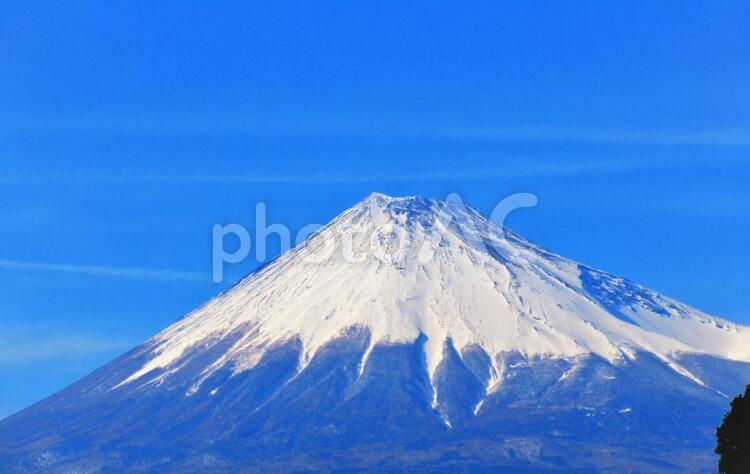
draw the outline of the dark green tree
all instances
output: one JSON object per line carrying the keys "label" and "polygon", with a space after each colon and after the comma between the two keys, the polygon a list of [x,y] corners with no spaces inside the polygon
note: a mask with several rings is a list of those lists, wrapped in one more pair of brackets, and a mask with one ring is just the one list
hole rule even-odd
{"label": "dark green tree", "polygon": [[750,385],[747,385],[744,395],[737,396],[732,402],[730,410],[724,417],[722,424],[717,430],[717,444],[715,452],[720,455],[719,466],[719,472],[725,474],[750,474]]}

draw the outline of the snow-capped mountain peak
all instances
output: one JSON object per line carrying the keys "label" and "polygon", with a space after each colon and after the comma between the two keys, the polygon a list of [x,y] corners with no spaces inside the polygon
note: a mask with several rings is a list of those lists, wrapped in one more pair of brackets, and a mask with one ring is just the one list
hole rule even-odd
{"label": "snow-capped mountain peak", "polygon": [[120,385],[131,383],[157,383],[182,369],[183,356],[197,347],[211,347],[219,341],[231,341],[225,350],[217,353],[195,381],[195,389],[216,370],[231,367],[235,374],[253,368],[272,347],[297,339],[303,348],[298,370],[302,372],[318,350],[355,327],[368,331],[370,347],[360,361],[360,372],[366,365],[369,352],[378,344],[411,343],[423,337],[427,370],[431,378],[444,357],[446,344],[454,347],[460,354],[473,348],[486,352],[492,364],[492,375],[487,381],[488,390],[502,373],[502,354],[519,353],[529,358],[572,358],[593,354],[615,364],[640,352],[651,353],[685,376],[702,383],[676,362],[675,354],[689,352],[706,353],[737,360],[750,361],[750,331],[746,328],[708,315],[628,281],[581,265],[552,253],[489,221],[475,210],[458,203],[414,197],[394,198],[375,192],[296,247],[149,340],[153,355],[147,363],[123,379]]}
{"label": "snow-capped mountain peak", "polygon": [[562,258],[493,223],[461,203],[374,194],[340,215],[310,238],[142,344],[56,394],[0,422],[0,472],[68,471],[72,472],[245,471],[288,472],[302,469],[403,470],[450,470],[467,465],[494,470],[594,470],[612,472],[703,472],[712,469],[713,434],[731,399],[750,377],[750,330],[713,317],[629,281]]}

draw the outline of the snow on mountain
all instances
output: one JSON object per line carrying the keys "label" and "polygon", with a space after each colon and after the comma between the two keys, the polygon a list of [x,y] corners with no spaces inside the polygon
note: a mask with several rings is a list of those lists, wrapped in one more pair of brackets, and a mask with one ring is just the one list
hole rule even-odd
{"label": "snow on mountain", "polygon": [[197,374],[188,393],[194,392],[217,371],[229,367],[236,374],[252,369],[272,349],[297,338],[303,346],[297,372],[303,372],[317,351],[355,325],[370,331],[369,347],[359,361],[359,374],[364,370],[373,347],[385,343],[412,343],[423,336],[427,368],[433,387],[435,371],[445,356],[444,346],[449,340],[459,352],[478,347],[491,357],[492,373],[485,386],[489,393],[500,382],[502,354],[519,353],[528,358],[573,358],[593,354],[616,366],[640,353],[651,353],[678,373],[701,385],[704,381],[679,363],[679,356],[688,353],[708,354],[738,361],[750,361],[750,329],[713,317],[631,282],[560,257],[489,221],[476,211],[459,203],[412,197],[395,198],[373,193],[295,248],[164,330],[146,343],[152,349],[148,361],[115,386],[159,384],[183,369],[184,354],[197,348],[214,346],[218,341],[232,341]]}
{"label": "snow on mountain", "polygon": [[286,472],[348,470],[382,472],[547,472],[552,469],[585,472],[707,472],[715,468],[714,433],[731,399],[750,378],[750,330],[708,315],[631,282],[556,255],[492,223],[477,212],[458,203],[374,194],[339,216],[315,235],[139,346],[50,397],[0,422],[0,472]]}

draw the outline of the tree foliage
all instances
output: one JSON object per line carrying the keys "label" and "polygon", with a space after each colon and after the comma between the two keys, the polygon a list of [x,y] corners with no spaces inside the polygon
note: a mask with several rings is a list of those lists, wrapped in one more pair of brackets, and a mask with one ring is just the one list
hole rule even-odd
{"label": "tree foliage", "polygon": [[719,472],[726,474],[745,474],[750,473],[750,385],[748,385],[744,394],[737,397],[732,401],[730,410],[724,417],[722,424],[717,430],[717,444],[715,452],[720,455]]}

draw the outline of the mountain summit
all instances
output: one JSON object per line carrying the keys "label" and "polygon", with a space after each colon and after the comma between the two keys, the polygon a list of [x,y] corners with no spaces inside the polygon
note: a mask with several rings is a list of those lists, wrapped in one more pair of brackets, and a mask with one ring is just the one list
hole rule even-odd
{"label": "mountain summit", "polygon": [[293,470],[307,468],[454,469],[588,469],[688,471],[712,466],[712,433],[729,401],[750,378],[750,329],[703,313],[634,283],[556,255],[497,225],[463,203],[372,194],[302,243],[128,353],[52,397],[0,422],[0,469],[169,470]]}
{"label": "mountain summit", "polygon": [[366,368],[368,356],[377,344],[412,343],[423,336],[427,371],[431,379],[443,359],[446,343],[460,352],[470,348],[483,352],[490,362],[488,388],[500,379],[502,354],[514,352],[526,357],[576,357],[592,353],[614,364],[640,351],[652,354],[678,372],[702,383],[677,363],[678,353],[706,353],[750,362],[750,330],[710,316],[634,284],[559,257],[493,223],[464,204],[413,197],[394,198],[375,193],[339,216],[312,238],[151,339],[153,358],[122,382],[140,384],[158,383],[183,369],[185,356],[193,347],[207,347],[226,340],[235,341],[206,368],[191,389],[196,391],[213,372],[231,366],[235,374],[252,368],[269,349],[298,338],[302,350],[299,371],[303,371],[318,350],[352,328],[369,332],[369,347],[359,362],[360,372]]}

